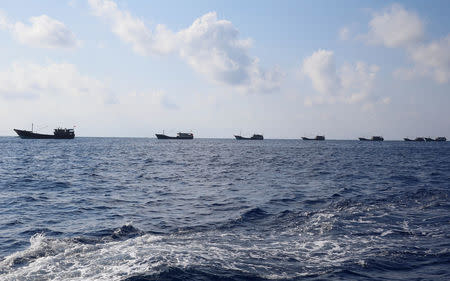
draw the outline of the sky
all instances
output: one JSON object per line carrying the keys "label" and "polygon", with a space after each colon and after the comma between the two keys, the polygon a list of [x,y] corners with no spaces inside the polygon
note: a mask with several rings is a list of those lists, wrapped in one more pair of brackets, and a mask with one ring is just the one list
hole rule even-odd
{"label": "sky", "polygon": [[386,139],[423,136],[450,136],[450,1],[434,1],[202,1],[74,0],[12,1],[0,0],[0,136],[14,135],[13,128],[30,129],[33,122],[35,130],[46,133],[57,127],[75,127],[76,136],[111,137],[154,137],[155,133],[193,132],[198,138],[232,138],[234,134],[250,135],[261,132],[267,138],[295,139],[304,136],[324,135],[329,139],[353,139],[381,134]]}

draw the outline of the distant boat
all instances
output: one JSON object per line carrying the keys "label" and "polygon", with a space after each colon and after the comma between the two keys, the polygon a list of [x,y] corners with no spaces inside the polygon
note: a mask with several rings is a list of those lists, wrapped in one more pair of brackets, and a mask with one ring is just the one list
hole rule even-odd
{"label": "distant boat", "polygon": [[384,138],[381,136],[372,136],[372,138],[371,139],[360,137],[359,140],[362,141],[384,141]]}
{"label": "distant boat", "polygon": [[421,137],[418,137],[413,140],[408,138],[404,138],[405,141],[415,141],[422,142],[427,141],[425,142],[441,141],[445,141],[447,140],[446,137],[438,137],[434,139],[429,137],[425,138]]}
{"label": "distant boat", "polygon": [[325,140],[325,136],[315,136],[317,137],[313,138],[302,137],[303,140],[310,140],[321,141]]}
{"label": "distant boat", "polygon": [[193,139],[193,134],[191,133],[182,133],[180,132],[176,134],[178,135],[174,137],[172,136],[168,136],[164,134],[155,134],[158,139]]}
{"label": "distant boat", "polygon": [[243,137],[239,135],[234,135],[237,141],[238,140],[264,140],[263,135],[259,134],[253,134],[253,136],[251,137]]}
{"label": "distant boat", "polygon": [[42,134],[33,132],[33,124],[32,126],[32,130],[30,131],[26,130],[14,129],[14,130],[18,135],[20,138],[25,139],[73,139],[75,136],[74,129],[60,128],[54,129],[54,131],[53,135],[46,134]]}

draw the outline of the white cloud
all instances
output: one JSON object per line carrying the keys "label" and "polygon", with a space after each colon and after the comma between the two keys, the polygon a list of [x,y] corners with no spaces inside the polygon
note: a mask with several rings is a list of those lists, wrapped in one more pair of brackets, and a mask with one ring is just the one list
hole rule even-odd
{"label": "white cloud", "polygon": [[0,10],[0,30],[4,30],[9,28],[10,26],[9,21],[7,17],[4,12]]}
{"label": "white cloud", "polygon": [[163,90],[153,91],[145,91],[141,92],[131,91],[127,93],[117,93],[110,87],[108,82],[99,80],[80,73],[74,64],[66,63],[51,63],[47,65],[42,65],[26,62],[14,62],[10,68],[0,72],[0,97],[9,100],[29,100],[33,99],[46,100],[53,100],[61,98],[61,101],[72,100],[82,101],[87,104],[107,105],[119,103],[127,108],[127,105],[133,104],[134,108],[141,111],[148,110],[150,106],[153,109],[159,108],[167,110],[179,110],[178,106]]}
{"label": "white cloud", "polygon": [[195,70],[213,81],[232,86],[244,91],[257,92],[269,92],[278,88],[282,74],[279,70],[265,71],[259,66],[259,60],[248,55],[252,42],[248,39],[240,39],[238,31],[231,22],[224,20],[219,20],[215,12],[208,13],[195,20],[188,28],[175,32],[160,24],[152,31],[139,19],[134,17],[127,11],[121,11],[113,1],[105,0],[88,0],[95,15],[105,19],[110,23],[113,32],[123,41],[131,45],[134,51],[141,55],[164,54],[175,52]]}
{"label": "white cloud", "polygon": [[43,66],[31,63],[21,62],[14,62],[9,69],[0,72],[0,97],[12,99],[37,97],[46,95],[59,96],[73,96],[77,97],[84,96],[88,96],[94,99],[99,98],[105,100],[110,100],[112,93],[104,83],[100,81],[81,74],[73,64],[65,63],[54,63]]}
{"label": "white cloud", "polygon": [[414,63],[414,66],[410,69],[399,69],[394,73],[399,77],[405,79],[412,79],[417,76],[428,76],[433,78],[437,83],[446,83],[450,81],[450,34],[439,40],[433,41],[428,44],[420,44],[414,47],[410,47],[407,51],[410,58]]}
{"label": "white cloud", "polygon": [[[155,53],[162,54],[170,52],[171,47],[167,46],[163,43],[159,45],[155,38],[160,38],[171,37],[168,31],[162,26],[157,26],[154,32],[150,31],[146,26],[142,20],[135,18],[127,11],[121,11],[113,1],[93,0],[89,0],[89,3],[93,11],[95,16],[103,18],[111,25],[112,32],[116,34],[123,41],[131,45],[134,51],[142,55],[147,55]],[[160,37],[159,33],[164,33]]]}
{"label": "white cloud", "polygon": [[304,104],[310,106],[314,104],[333,103],[339,102],[348,103],[357,103],[366,102],[371,99],[370,95],[373,89],[373,84],[380,67],[373,65],[369,65],[364,62],[356,62],[355,64],[345,63],[338,69],[336,66],[333,52],[326,50],[318,50],[308,57],[303,61],[302,70],[303,74],[311,80],[313,88],[319,93],[313,96],[306,97]]}
{"label": "white cloud", "polygon": [[405,10],[401,5],[395,4],[386,9],[383,13],[375,13],[369,24],[369,33],[365,36],[369,44],[380,44],[389,47],[405,47],[418,42],[421,41],[424,36],[424,24],[417,14],[413,12]]}
{"label": "white cloud", "polygon": [[341,83],[341,89],[342,93],[346,98],[347,102],[352,103],[357,103],[366,100],[371,92],[372,92],[374,80],[375,80],[377,72],[379,71],[379,67],[375,65],[369,65],[364,62],[359,61],[354,64],[344,63],[344,65],[340,68],[339,75]]}
{"label": "white cloud", "polygon": [[426,77],[430,77],[439,83],[448,83],[450,80],[450,34],[443,38],[428,43],[424,42],[425,32],[424,23],[415,12],[405,10],[401,5],[395,4],[386,9],[383,13],[375,13],[369,24],[369,32],[365,37],[369,43],[377,44],[381,44],[386,47],[403,49],[413,64],[411,68],[399,68],[393,74],[398,78],[409,80],[419,76]]}
{"label": "white cloud", "polygon": [[334,58],[334,54],[332,51],[322,50],[318,50],[309,57],[304,59],[302,69],[303,73],[311,79],[313,86],[319,93],[323,94],[327,94],[333,92],[337,87],[339,83],[336,71],[336,67]]}
{"label": "white cloud", "polygon": [[19,43],[35,47],[46,48],[74,48],[79,46],[80,44],[73,32],[69,29],[61,22],[46,15],[44,15],[29,18],[30,26],[19,21],[14,23],[10,22],[5,15],[0,13],[0,28],[8,30]]}

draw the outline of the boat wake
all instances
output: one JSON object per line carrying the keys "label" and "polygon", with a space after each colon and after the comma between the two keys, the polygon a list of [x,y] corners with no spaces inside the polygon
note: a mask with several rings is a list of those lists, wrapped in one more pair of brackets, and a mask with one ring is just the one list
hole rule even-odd
{"label": "boat wake", "polygon": [[[71,238],[51,238],[41,233],[33,234],[28,249],[8,255],[0,264],[0,274],[3,280],[197,280],[280,280],[326,278],[341,278],[359,280],[369,271],[389,272],[408,269],[425,270],[431,266],[442,266],[442,262],[450,257],[450,250],[446,248],[439,252],[433,252],[425,247],[417,247],[416,242],[445,234],[429,226],[425,228],[410,225],[407,221],[398,219],[398,225],[382,224],[384,220],[392,221],[394,206],[373,202],[368,206],[361,202],[342,199],[319,210],[309,212],[290,210],[272,214],[259,207],[247,210],[235,219],[216,226],[190,228],[186,230],[180,229],[168,234],[159,234],[144,232],[130,224],[114,229],[98,231],[86,236]],[[399,244],[403,245],[402,249],[397,248]]]}

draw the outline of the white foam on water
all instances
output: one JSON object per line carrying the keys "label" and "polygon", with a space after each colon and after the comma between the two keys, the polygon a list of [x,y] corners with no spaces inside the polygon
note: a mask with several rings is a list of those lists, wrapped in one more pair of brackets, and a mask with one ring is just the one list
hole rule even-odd
{"label": "white foam on water", "polygon": [[367,261],[363,260],[360,260],[356,262],[362,267],[366,267],[367,265]]}
{"label": "white foam on water", "polygon": [[212,231],[179,236],[175,235],[163,236],[148,234],[122,241],[93,244],[82,244],[70,239],[58,239],[48,238],[41,234],[33,236],[30,240],[31,245],[28,249],[10,255],[0,263],[1,280],[7,281],[18,280],[68,280],[72,281],[87,280],[120,280],[136,274],[152,274],[170,267],[185,268],[193,266],[219,267],[225,270],[234,270],[273,279],[300,277],[326,270],[339,265],[358,254],[354,244],[349,244],[346,236],[339,240],[331,239],[317,239],[312,236],[303,236],[298,233],[284,234],[280,238],[273,235],[268,236],[235,234],[231,232],[224,236],[222,232]]}
{"label": "white foam on water", "polygon": [[0,262],[0,276],[2,281],[23,280],[67,280],[71,281],[88,280],[122,280],[127,277],[139,274],[155,274],[170,267],[181,268],[198,267],[219,268],[225,270],[232,270],[272,279],[281,279],[292,278],[327,272],[348,262],[364,266],[364,260],[371,257],[373,249],[388,249],[393,245],[386,245],[383,237],[390,232],[381,230],[379,232],[358,238],[348,234],[337,235],[329,232],[335,227],[336,215],[326,212],[313,215],[301,224],[278,230],[260,231],[252,233],[240,232],[236,229],[162,235],[146,234],[125,240],[84,244],[72,239],[61,239],[49,238],[40,233],[30,238],[30,247],[23,251],[12,254]]}
{"label": "white foam on water", "polygon": [[[55,239],[47,238],[41,234],[36,234],[30,240],[31,244],[29,248],[23,251],[12,254],[0,263],[0,272],[3,280],[118,280],[133,273],[144,272],[149,268],[149,264],[145,264],[139,261],[146,257],[141,250],[145,245],[157,240],[158,237],[147,235],[134,239],[118,242],[113,242],[102,244],[81,244],[68,239]],[[24,265],[17,265],[17,261],[21,261]],[[150,265],[157,265],[156,262]]]}
{"label": "white foam on water", "polygon": [[387,235],[391,234],[394,232],[392,230],[388,230],[381,233],[382,238],[383,237]]}

